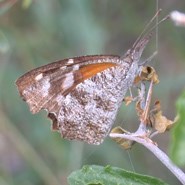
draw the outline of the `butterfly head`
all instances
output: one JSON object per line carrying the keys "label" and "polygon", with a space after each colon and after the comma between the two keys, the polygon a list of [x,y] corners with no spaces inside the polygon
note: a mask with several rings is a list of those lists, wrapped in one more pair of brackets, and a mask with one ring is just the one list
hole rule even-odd
{"label": "butterfly head", "polygon": [[123,57],[124,58],[124,62],[125,61],[128,63],[138,63],[140,60],[142,54],[145,48],[152,36],[152,33],[151,33],[146,36],[142,38],[136,42],[134,44],[131,49],[128,50]]}

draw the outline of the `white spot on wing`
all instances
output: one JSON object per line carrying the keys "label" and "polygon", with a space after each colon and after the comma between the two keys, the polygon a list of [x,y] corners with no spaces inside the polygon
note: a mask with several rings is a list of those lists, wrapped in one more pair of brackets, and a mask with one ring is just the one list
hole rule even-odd
{"label": "white spot on wing", "polygon": [[78,64],[73,66],[73,70],[78,70],[79,69],[79,65]]}
{"label": "white spot on wing", "polygon": [[69,59],[67,63],[69,64],[73,64],[74,62],[74,60],[73,59]]}
{"label": "white spot on wing", "polygon": [[38,81],[42,79],[43,78],[43,74],[41,73],[35,77],[35,80]]}
{"label": "white spot on wing", "polygon": [[64,66],[60,67],[61,70],[65,70],[66,68],[66,66]]}
{"label": "white spot on wing", "polygon": [[65,100],[64,100],[66,105],[70,104],[71,100],[71,97],[69,93],[65,98]]}
{"label": "white spot on wing", "polygon": [[74,83],[74,76],[72,72],[68,73],[65,75],[65,78],[62,84],[63,91],[64,90],[65,90],[71,87]]}
{"label": "white spot on wing", "polygon": [[44,98],[46,95],[47,97],[49,93],[50,85],[49,78],[47,78],[43,81],[42,88],[41,93],[42,91]]}

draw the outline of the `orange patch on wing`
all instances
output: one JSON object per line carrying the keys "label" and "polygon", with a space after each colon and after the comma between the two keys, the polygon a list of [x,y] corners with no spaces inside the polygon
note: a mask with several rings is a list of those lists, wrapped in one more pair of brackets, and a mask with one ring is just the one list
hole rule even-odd
{"label": "orange patch on wing", "polygon": [[81,76],[82,74],[82,79],[85,80],[97,74],[97,73],[109,68],[118,65],[115,63],[98,63],[94,64],[89,64],[80,68]]}

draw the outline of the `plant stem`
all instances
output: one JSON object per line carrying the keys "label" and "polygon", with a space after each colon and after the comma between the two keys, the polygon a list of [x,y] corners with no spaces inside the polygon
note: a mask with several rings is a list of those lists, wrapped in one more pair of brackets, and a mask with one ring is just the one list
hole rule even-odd
{"label": "plant stem", "polygon": [[183,185],[185,185],[185,173],[173,163],[167,155],[159,148],[158,147],[153,141],[148,138],[144,137],[146,138],[139,136],[134,135],[136,134],[122,134],[110,133],[110,137],[113,138],[122,138],[134,141],[141,144],[147,148],[149,150],[165,165],[177,178]]}

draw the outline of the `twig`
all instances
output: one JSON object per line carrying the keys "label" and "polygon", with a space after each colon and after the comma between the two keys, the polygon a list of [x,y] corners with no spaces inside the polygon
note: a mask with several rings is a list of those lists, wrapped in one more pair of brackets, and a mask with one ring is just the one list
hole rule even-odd
{"label": "twig", "polygon": [[185,185],[185,173],[173,163],[165,153],[155,145],[153,141],[148,138],[144,137],[137,136],[134,134],[122,134],[110,133],[109,137],[110,136],[112,138],[122,138],[134,141],[141,144],[147,148],[149,150],[165,165],[177,178],[183,185]]}
{"label": "twig", "polygon": [[149,87],[149,88],[147,97],[144,110],[142,117],[142,124],[143,122],[146,126],[147,124],[147,120],[150,109],[150,106],[152,94],[153,82],[153,81],[152,79]]}

